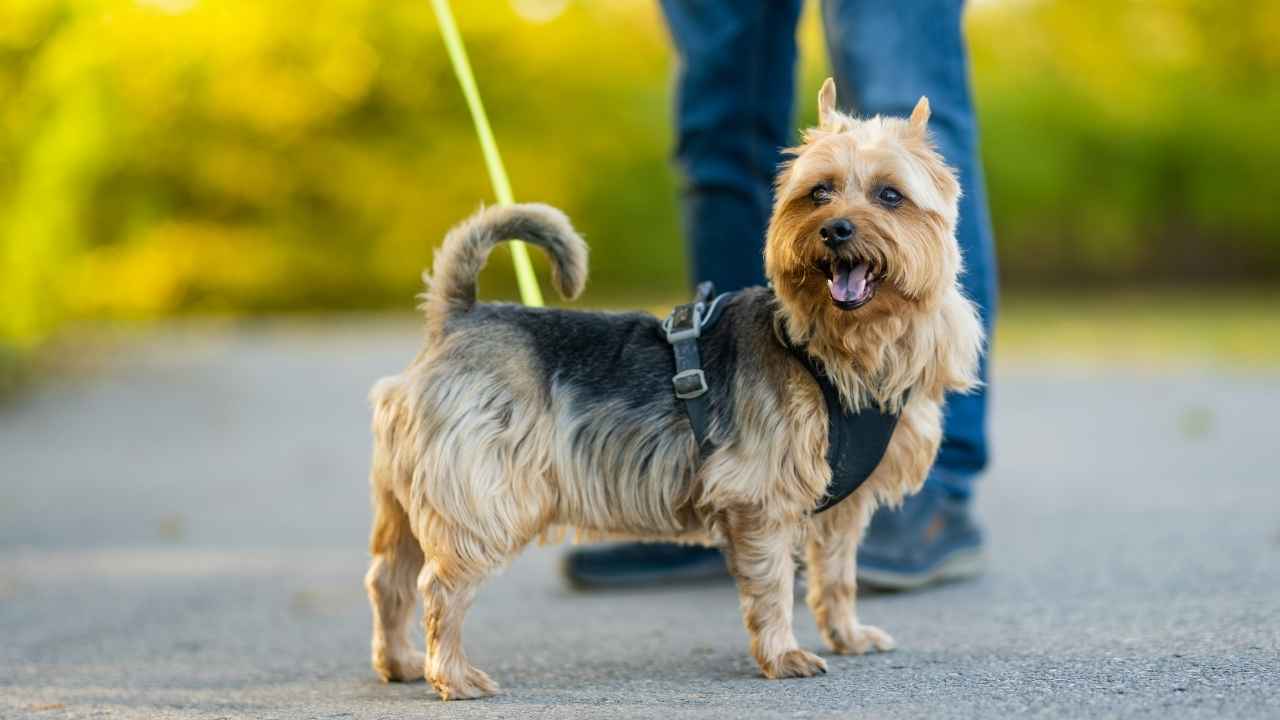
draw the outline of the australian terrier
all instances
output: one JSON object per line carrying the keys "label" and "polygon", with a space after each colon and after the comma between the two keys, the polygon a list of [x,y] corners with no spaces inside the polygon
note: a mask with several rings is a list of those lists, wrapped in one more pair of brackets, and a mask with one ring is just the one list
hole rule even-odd
{"label": "australian terrier", "polygon": [[[476,303],[476,278],[493,246],[509,238],[519,238],[548,252],[557,289],[568,299],[579,295],[587,278],[587,247],[561,212],[540,204],[485,209],[447,234],[423,293],[426,344],[407,369],[374,385],[371,567],[365,580],[373,608],[373,667],[386,680],[428,679],[444,699],[480,697],[496,692],[496,683],[468,662],[460,642],[464,616],[483,580],[534,539],[554,539],[570,528],[589,538],[635,538],[719,545],[737,582],[752,654],[768,678],[803,677],[826,671],[824,659],[799,647],[792,629],[795,556],[804,551],[809,603],[829,649],[845,655],[892,648],[891,636],[859,621],[855,611],[855,549],[872,510],[919,490],[939,448],[943,394],[974,389],[983,333],[973,306],[956,285],[963,261],[955,237],[959,182],[929,141],[929,104],[923,97],[909,117],[857,119],[836,110],[834,84],[829,78],[819,93],[819,122],[779,169],[763,261],[772,288],[752,288],[728,296],[717,330],[700,339],[711,411],[707,442],[699,444],[683,404],[672,392],[674,360],[658,319],[645,313],[601,313]],[[850,410],[873,407],[899,417],[882,459],[857,491],[825,513],[813,512],[828,490],[828,410],[814,376],[787,346],[802,347]],[[407,629],[419,595],[423,598],[426,654],[413,649]]]}

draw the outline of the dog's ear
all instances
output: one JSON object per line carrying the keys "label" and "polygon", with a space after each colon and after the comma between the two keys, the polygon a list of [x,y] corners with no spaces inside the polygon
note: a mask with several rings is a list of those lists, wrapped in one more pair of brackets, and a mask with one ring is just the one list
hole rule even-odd
{"label": "dog's ear", "polygon": [[835,124],[836,108],[836,87],[833,79],[829,77],[824,81],[818,95],[818,120],[819,128],[826,130],[832,129]]}
{"label": "dog's ear", "polygon": [[913,110],[910,116],[909,121],[910,126],[915,130],[922,133],[926,130],[926,127],[931,114],[930,105],[927,96],[921,96]]}

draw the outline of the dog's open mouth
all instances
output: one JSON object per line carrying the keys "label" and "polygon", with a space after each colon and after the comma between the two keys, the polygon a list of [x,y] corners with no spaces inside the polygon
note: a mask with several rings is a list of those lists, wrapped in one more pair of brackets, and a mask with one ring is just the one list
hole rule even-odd
{"label": "dog's open mouth", "polygon": [[854,310],[864,305],[872,299],[883,275],[869,260],[837,258],[832,260],[821,262],[819,268],[827,277],[827,285],[833,303],[842,310]]}

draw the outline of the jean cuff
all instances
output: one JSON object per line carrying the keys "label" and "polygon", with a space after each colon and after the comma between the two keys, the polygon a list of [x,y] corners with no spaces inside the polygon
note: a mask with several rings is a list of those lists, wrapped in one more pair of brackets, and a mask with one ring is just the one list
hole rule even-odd
{"label": "jean cuff", "polygon": [[938,492],[953,500],[967,502],[972,499],[977,473],[958,472],[935,466],[931,470],[925,484],[926,489]]}

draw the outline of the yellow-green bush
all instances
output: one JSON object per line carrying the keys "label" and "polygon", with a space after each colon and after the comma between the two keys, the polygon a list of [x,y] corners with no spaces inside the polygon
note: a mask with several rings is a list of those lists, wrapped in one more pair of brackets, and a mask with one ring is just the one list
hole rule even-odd
{"label": "yellow-green bush", "polygon": [[[0,342],[35,343],[67,318],[142,318],[183,311],[411,306],[419,275],[444,230],[490,196],[481,158],[426,0],[5,0],[0,15]],[[1280,10],[1275,2],[1191,0],[1153,2],[988,0],[973,7],[970,22],[989,182],[1005,279],[1080,283],[1273,279],[1280,264],[1280,142],[1274,130],[1280,107]],[[675,294],[685,283],[669,149],[671,57],[655,1],[470,1],[454,3],[519,198],[549,201],[567,209],[593,245],[591,294],[599,300]],[[809,115],[823,56],[811,11],[803,34],[806,49],[798,126]],[[510,294],[509,268],[503,256],[485,276],[491,294]]]}

